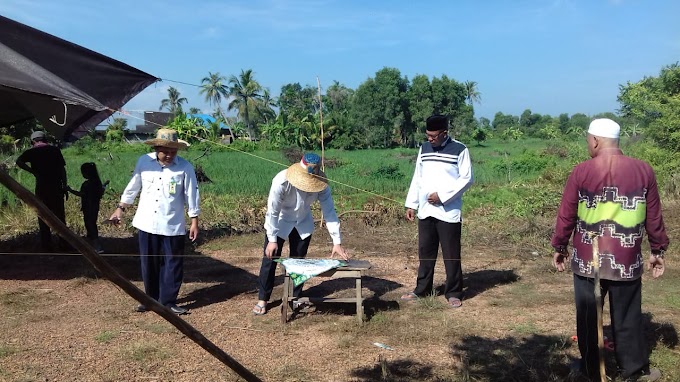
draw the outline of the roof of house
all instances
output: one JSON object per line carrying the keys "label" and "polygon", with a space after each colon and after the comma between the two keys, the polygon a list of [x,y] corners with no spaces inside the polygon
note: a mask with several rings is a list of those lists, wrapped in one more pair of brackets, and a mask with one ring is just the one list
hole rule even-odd
{"label": "roof of house", "polygon": [[[195,118],[203,120],[204,122],[209,124],[211,123],[215,123],[216,119],[212,116],[205,114],[187,114],[188,119],[189,118]],[[221,122],[220,123],[220,128],[223,129],[227,129],[231,130],[231,128],[227,125]]]}

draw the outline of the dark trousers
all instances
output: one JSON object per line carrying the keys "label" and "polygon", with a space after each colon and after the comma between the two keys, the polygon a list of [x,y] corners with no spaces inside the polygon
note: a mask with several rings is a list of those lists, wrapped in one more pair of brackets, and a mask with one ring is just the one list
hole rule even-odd
{"label": "dark trousers", "polygon": [[141,264],[141,271],[146,294],[163,305],[176,304],[177,297],[182,283],[183,275],[183,260],[185,236],[166,236],[151,234],[143,231],[139,231],[139,245]]}
{"label": "dark trousers", "polygon": [[87,238],[92,239],[98,239],[98,228],[97,221],[99,210],[98,206],[97,208],[84,209],[83,212],[84,225],[86,229]]}
{"label": "dark trousers", "polygon": [[[277,241],[278,247],[276,252],[272,257],[272,259],[268,259],[266,255],[263,257],[258,279],[258,300],[268,301],[270,299],[274,285],[275,274],[276,270],[277,262],[272,261],[281,257],[283,246],[285,240],[277,236]],[[289,242],[290,258],[303,258],[307,255],[308,249],[311,239],[311,235],[305,239],[301,239],[297,230],[293,229],[288,238]],[[293,294],[294,297],[300,297],[304,283],[298,286],[294,287]],[[269,242],[268,238],[265,233],[264,249],[266,249]]]}
{"label": "dark trousers", "polygon": [[418,242],[419,268],[416,286],[414,293],[421,297],[432,293],[435,264],[440,244],[446,273],[446,280],[444,294],[447,299],[451,297],[462,299],[463,291],[463,279],[461,263],[461,223],[449,223],[431,217],[418,220]]}
{"label": "dark trousers", "polygon": [[[603,305],[605,297],[608,293],[613,338],[617,363],[621,371],[622,377],[626,378],[640,371],[647,371],[649,366],[649,355],[644,336],[644,330],[641,309],[641,278],[633,281],[621,281],[601,280],[602,300],[599,304]],[[592,378],[599,378],[599,363],[597,337],[597,321],[596,304],[594,290],[594,279],[581,276],[574,274],[574,286],[577,320],[577,333],[579,349],[581,354],[581,370]]]}
{"label": "dark trousers", "polygon": [[[55,216],[66,225],[64,201],[64,192],[57,189],[36,189],[36,195],[49,210],[54,213]],[[38,219],[39,227],[40,242],[44,250],[45,249],[51,249],[51,231],[49,226],[40,218]],[[64,243],[63,239],[60,239],[60,243]]]}

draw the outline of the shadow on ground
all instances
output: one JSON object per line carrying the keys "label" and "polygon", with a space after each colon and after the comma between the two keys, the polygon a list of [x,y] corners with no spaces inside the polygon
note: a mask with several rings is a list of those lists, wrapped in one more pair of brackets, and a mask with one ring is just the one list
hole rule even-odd
{"label": "shadow on ground", "polygon": [[501,381],[534,381],[539,382],[568,380],[571,360],[565,351],[574,345],[569,339],[556,336],[535,334],[525,337],[509,337],[498,339],[488,338],[477,336],[468,336],[463,338],[457,343],[451,345],[451,356],[455,359],[460,360],[460,374],[466,376],[468,380]]}
{"label": "shadow on ground", "polygon": [[652,321],[653,315],[649,313],[643,313],[643,326],[645,329],[646,338],[650,351],[656,348],[659,343],[671,349],[676,349],[679,342],[678,334],[676,328],[671,323],[657,323]]}
{"label": "shadow on ground", "polygon": [[244,269],[220,261],[208,256],[201,255],[190,259],[192,261],[185,261],[185,283],[195,282],[210,283],[218,282],[218,284],[200,288],[186,293],[177,301],[186,308],[194,309],[225,301],[244,293],[252,293],[256,292],[256,285],[257,276]]}
{"label": "shadow on ground", "polygon": [[[98,277],[97,272],[85,257],[72,249],[58,250],[53,253],[43,253],[40,245],[37,234],[25,234],[1,242],[2,248],[0,258],[0,279],[15,280],[64,280],[79,277]],[[120,273],[128,279],[135,280],[139,278],[139,259],[137,255],[137,236],[121,238],[102,238],[101,242],[106,252],[102,254],[103,258]],[[59,248],[57,239],[53,234],[53,244],[55,248]]]}
{"label": "shadow on ground", "polygon": [[[479,270],[464,275],[464,299],[471,299],[481,294],[498,286],[513,283],[519,281],[519,276],[512,270]],[[443,284],[436,287],[435,291],[437,295],[443,295],[445,286]]]}
{"label": "shadow on ground", "polygon": [[[11,280],[68,280],[79,277],[100,278],[101,274],[93,267],[85,257],[78,253],[40,253],[40,247],[34,234],[28,234],[3,242],[2,252],[9,253],[0,256],[0,279]],[[179,302],[189,302],[187,308],[196,308],[225,300],[255,288],[255,276],[242,268],[236,267],[201,253],[194,244],[187,240],[184,264],[184,289],[191,283],[220,283],[216,285],[194,290],[184,297]],[[132,281],[141,281],[137,236],[121,238],[102,238],[102,245],[107,251],[100,255],[119,273],[125,278]]]}
{"label": "shadow on ground", "polygon": [[[384,300],[380,297],[403,286],[402,284],[381,278],[366,276],[362,276],[362,289],[367,289],[373,293],[369,294],[363,291],[364,303],[364,312],[366,320],[370,320],[372,316],[381,311],[398,310],[399,306],[398,302],[393,300]],[[343,291],[342,296],[351,297],[355,296],[355,281],[349,278],[345,279],[334,279],[323,282],[302,292],[304,297],[325,297],[338,292]],[[314,303],[315,312],[333,314],[352,315],[356,314],[356,307],[354,303]],[[290,320],[294,319],[300,315],[295,313],[291,316]],[[270,306],[279,306],[275,305],[270,304]]]}
{"label": "shadow on ground", "polygon": [[444,381],[445,379],[438,378],[435,374],[432,366],[414,361],[405,359],[388,360],[380,356],[374,366],[359,368],[351,371],[352,381],[361,382],[377,381],[394,382],[401,382]]}
{"label": "shadow on ground", "polygon": [[[569,339],[556,336],[534,334],[526,337],[508,337],[500,339],[495,339],[476,336],[468,336],[463,338],[457,343],[451,345],[451,356],[461,364],[459,373],[467,380],[508,381],[565,381],[570,379],[570,364],[575,360],[568,355],[568,350],[578,345]],[[650,351],[660,344],[670,348],[675,348],[678,344],[678,334],[673,325],[666,323],[659,324],[652,321],[652,314],[645,313],[643,318],[645,331]],[[616,375],[616,364],[614,352],[606,352],[607,374],[612,377]],[[604,327],[605,335],[611,335],[611,329],[608,325]]]}

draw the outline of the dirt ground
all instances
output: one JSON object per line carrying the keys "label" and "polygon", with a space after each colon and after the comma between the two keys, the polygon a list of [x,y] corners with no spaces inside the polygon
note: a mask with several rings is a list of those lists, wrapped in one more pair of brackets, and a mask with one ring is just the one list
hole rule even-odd
{"label": "dirt ground", "polygon": [[[280,324],[281,271],[278,275],[268,314],[256,317],[250,312],[257,299],[256,279],[261,259],[263,234],[220,237],[201,242],[185,260],[185,279],[178,302],[192,313],[181,317],[264,381],[521,381],[565,381],[570,361],[578,352],[569,339],[575,332],[571,277],[551,271],[550,254],[464,242],[463,256],[466,290],[464,305],[458,309],[447,308],[441,296],[416,303],[401,302],[399,296],[413,289],[417,270],[416,224],[371,227],[356,219],[343,225],[343,244],[355,258],[370,261],[372,266],[363,279],[366,322],[357,324],[352,304],[321,304],[296,314],[288,324]],[[136,302],[107,280],[98,277],[86,261],[78,255],[0,255],[0,381],[239,381],[238,376],[153,312],[135,313]],[[142,288],[132,237],[105,240],[104,245],[129,255],[107,255],[106,260],[137,286]],[[305,286],[306,296],[353,296],[353,283],[346,280],[311,279]],[[676,310],[657,307],[648,315],[652,329],[669,338],[680,323]],[[331,247],[327,232],[316,230],[309,257],[326,257]],[[444,274],[440,258],[434,285],[443,284]],[[657,336],[658,346],[675,347]],[[373,342],[387,344],[393,351],[375,346]],[[665,276],[677,278],[678,272],[672,271]]]}

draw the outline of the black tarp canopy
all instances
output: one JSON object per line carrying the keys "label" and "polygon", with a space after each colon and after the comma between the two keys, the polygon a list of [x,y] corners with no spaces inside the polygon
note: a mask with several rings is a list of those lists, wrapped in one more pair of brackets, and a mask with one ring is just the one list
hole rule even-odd
{"label": "black tarp canopy", "polygon": [[0,15],[0,126],[7,126],[33,118],[37,118],[46,129],[60,140],[71,141],[78,139],[108,117],[145,88],[160,79],[126,64],[54,36],[4,17]]}

